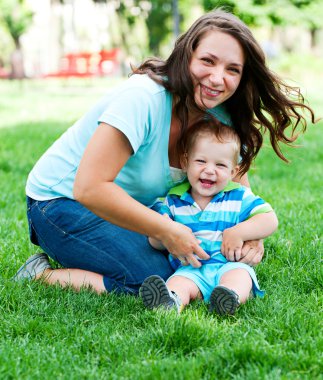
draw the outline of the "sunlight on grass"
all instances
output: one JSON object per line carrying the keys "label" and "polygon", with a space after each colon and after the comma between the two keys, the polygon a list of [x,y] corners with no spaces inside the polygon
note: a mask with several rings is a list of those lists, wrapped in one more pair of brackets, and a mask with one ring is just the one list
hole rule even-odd
{"label": "sunlight on grass", "polygon": [[38,122],[57,121],[66,123],[65,128],[73,121],[82,116],[85,111],[89,109],[102,96],[112,87],[122,80],[119,78],[104,78],[100,79],[94,78],[82,79],[70,78],[72,79],[60,80],[51,79],[43,80],[5,81],[0,81],[0,99],[1,111],[0,128],[7,128],[16,126],[26,122]]}
{"label": "sunlight on grass", "polygon": [[[308,127],[308,132],[298,140],[302,148],[285,150],[292,163],[286,165],[276,157],[267,144],[263,149],[250,173],[252,188],[271,203],[277,212],[280,222],[279,231],[266,240],[266,255],[257,272],[262,287],[268,292],[264,299],[251,300],[233,317],[221,318],[208,313],[206,305],[201,302],[192,303],[179,317],[175,313],[155,312],[145,310],[140,300],[129,296],[106,295],[98,296],[86,290],[79,293],[37,283],[13,283],[10,279],[24,260],[38,250],[28,241],[25,215],[24,188],[27,175],[36,161],[52,142],[120,79],[105,78],[95,80],[0,82],[0,180],[1,186],[0,211],[0,379],[7,379],[184,379],[321,379],[322,323],[322,273],[321,269],[322,237],[322,162],[321,133],[323,122]],[[323,80],[318,78],[317,69],[321,63],[293,57],[288,60],[272,62],[273,69],[295,77],[305,89],[318,117],[323,115],[321,90]]]}

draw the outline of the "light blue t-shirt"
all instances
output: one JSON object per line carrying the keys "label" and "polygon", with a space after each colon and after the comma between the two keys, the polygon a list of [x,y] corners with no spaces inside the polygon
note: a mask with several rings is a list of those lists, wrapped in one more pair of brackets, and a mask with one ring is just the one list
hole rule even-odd
{"label": "light blue t-shirt", "polygon": [[[114,181],[131,196],[144,205],[151,206],[158,197],[165,196],[169,190],[177,183],[172,180],[170,171],[168,155],[168,147],[172,106],[172,95],[162,86],[155,82],[146,75],[133,75],[121,85],[111,91],[97,103],[94,107],[63,134],[42,156],[29,174],[26,186],[26,194],[36,200],[47,200],[62,197],[73,198],[73,187],[76,172],[85,149],[92,135],[100,122],[108,124],[121,131],[128,139],[133,149],[133,153]],[[230,120],[222,107],[217,107],[212,113],[224,123],[230,124]]]}

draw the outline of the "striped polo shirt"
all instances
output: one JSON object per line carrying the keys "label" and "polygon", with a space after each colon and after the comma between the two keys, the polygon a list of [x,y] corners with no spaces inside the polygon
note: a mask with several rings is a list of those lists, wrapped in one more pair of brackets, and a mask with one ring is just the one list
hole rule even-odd
{"label": "striped polo shirt", "polygon": [[[220,253],[220,249],[222,241],[222,234],[224,230],[244,221],[257,214],[272,211],[272,207],[262,199],[252,193],[251,189],[234,182],[230,182],[222,191],[214,196],[203,211],[194,200],[189,192],[191,185],[186,182],[171,189],[159,211],[162,214],[168,214],[171,219],[187,226],[192,230],[197,239],[201,241],[201,247],[211,256],[211,260],[200,260],[203,264],[222,261],[222,255],[217,258],[214,257]],[[171,264],[175,270],[179,265],[179,260],[170,257]]]}

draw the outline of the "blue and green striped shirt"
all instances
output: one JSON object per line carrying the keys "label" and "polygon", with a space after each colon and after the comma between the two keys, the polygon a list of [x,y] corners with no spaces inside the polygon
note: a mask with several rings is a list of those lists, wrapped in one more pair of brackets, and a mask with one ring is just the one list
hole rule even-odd
{"label": "blue and green striped shirt", "polygon": [[[257,214],[272,211],[272,207],[262,199],[252,193],[251,189],[234,182],[230,182],[223,191],[215,195],[203,211],[194,200],[189,192],[190,184],[186,182],[171,189],[159,211],[162,214],[168,214],[171,219],[187,226],[192,229],[194,234],[201,242],[201,247],[211,256],[211,260],[203,261],[201,263],[209,263],[214,262],[216,255],[220,253],[220,249],[222,241],[222,234],[224,230],[244,221]],[[178,267],[179,261],[170,257],[171,263],[174,269]]]}

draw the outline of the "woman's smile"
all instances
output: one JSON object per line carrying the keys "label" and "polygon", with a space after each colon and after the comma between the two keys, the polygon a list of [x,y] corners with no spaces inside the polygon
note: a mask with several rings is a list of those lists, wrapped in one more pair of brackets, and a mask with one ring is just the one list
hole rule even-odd
{"label": "woman's smile", "polygon": [[218,97],[222,92],[223,91],[216,90],[202,84],[200,85],[202,93],[207,96],[212,98],[213,97]]}

